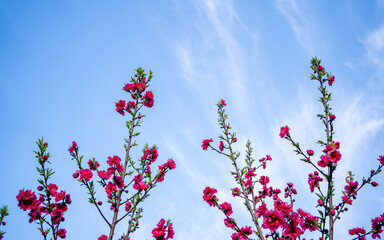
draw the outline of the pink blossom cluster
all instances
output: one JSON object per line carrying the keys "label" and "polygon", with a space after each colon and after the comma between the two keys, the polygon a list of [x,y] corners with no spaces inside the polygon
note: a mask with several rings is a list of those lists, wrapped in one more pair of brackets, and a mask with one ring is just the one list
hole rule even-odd
{"label": "pink blossom cluster", "polygon": [[318,172],[316,171],[312,174],[311,172],[308,176],[308,183],[310,187],[310,191],[313,192],[316,187],[319,187],[319,183],[323,181],[323,178],[320,177]]}
{"label": "pink blossom cluster", "polygon": [[64,239],[66,236],[66,229],[59,229],[59,224],[65,220],[64,215],[68,209],[67,205],[71,204],[72,202],[69,194],[62,190],[58,192],[58,186],[55,184],[46,182],[51,176],[50,170],[45,168],[45,163],[48,162],[49,154],[44,154],[48,145],[47,143],[43,143],[42,139],[37,142],[41,151],[37,152],[39,161],[41,165],[41,169],[37,168],[43,177],[43,179],[39,180],[40,185],[36,188],[39,192],[39,197],[31,190],[20,190],[16,198],[18,202],[18,206],[25,211],[29,211],[28,216],[30,217],[29,222],[31,223],[35,221],[41,226],[39,229],[44,237],[45,239],[49,233],[42,229],[43,223],[47,223],[53,229],[52,233],[55,237],[57,236]]}
{"label": "pink blossom cluster", "polygon": [[143,105],[149,108],[153,107],[154,103],[154,96],[152,91],[148,91],[144,92],[148,86],[147,80],[146,77],[137,75],[132,79],[131,83],[128,83],[124,85],[123,90],[131,94],[131,96],[134,101],[130,101],[126,102],[125,100],[120,100],[115,104],[117,112],[124,116],[126,111],[127,112],[132,114],[137,109],[139,102],[140,104],[139,99],[143,104]]}
{"label": "pink blossom cluster", "polygon": [[171,223],[166,224],[166,221],[163,219],[161,219],[158,223],[156,228],[153,229],[152,232],[153,237],[157,240],[162,240],[173,239],[174,235],[173,224]]}
{"label": "pink blossom cluster", "polygon": [[340,143],[338,142],[334,142],[334,141],[330,144],[326,145],[326,148],[322,151],[326,154],[321,156],[320,155],[320,159],[318,162],[318,166],[323,167],[330,166],[331,164],[335,164],[340,160],[342,155],[341,154],[338,150],[340,147]]}
{"label": "pink blossom cluster", "polygon": [[[112,199],[113,197],[119,189],[123,189],[125,187],[122,175],[124,171],[123,167],[121,163],[121,158],[117,156],[108,156],[106,162],[109,167],[105,170],[99,170],[100,165],[99,162],[94,159],[89,159],[88,164],[88,168],[82,168],[80,165],[79,169],[72,175],[75,179],[77,178],[84,183],[88,183],[92,179],[93,175],[92,171],[97,171],[97,174],[101,181],[107,195],[108,199]],[[72,155],[75,157],[77,155]]]}

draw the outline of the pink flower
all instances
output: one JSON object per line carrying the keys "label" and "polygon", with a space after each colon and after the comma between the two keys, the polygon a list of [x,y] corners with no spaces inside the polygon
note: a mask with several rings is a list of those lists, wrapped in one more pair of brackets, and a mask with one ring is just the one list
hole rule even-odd
{"label": "pink flower", "polygon": [[318,65],[318,69],[321,73],[322,72],[324,71],[324,67],[323,67],[320,65]]}
{"label": "pink flower", "polygon": [[247,188],[251,189],[252,181],[251,179],[248,179],[243,182],[244,186],[249,187]]}
{"label": "pink flower", "polygon": [[[349,232],[350,235],[356,235],[360,236],[360,234],[366,234],[366,231],[362,228],[352,228],[354,229],[350,229]],[[366,240],[366,238],[364,237],[360,237],[357,239],[362,240]]]}
{"label": "pink flower", "polygon": [[108,157],[108,158],[107,162],[109,166],[118,165],[121,161],[121,160],[118,156],[114,156],[112,157]]}
{"label": "pink flower", "polygon": [[354,182],[350,181],[349,181],[347,186],[345,186],[345,188],[347,195],[355,194],[353,195],[358,194],[354,191],[357,190],[358,185],[359,185],[357,181]]}
{"label": "pink flower", "polygon": [[328,152],[329,157],[330,155],[330,160],[332,163],[336,163],[340,160],[342,156],[340,152],[335,149],[331,150],[333,151]]}
{"label": "pink flower", "polygon": [[314,151],[309,149],[308,151],[307,149],[307,153],[309,156],[313,156],[314,155]]}
{"label": "pink flower", "polygon": [[318,160],[318,166],[322,167],[326,167],[327,166],[331,163],[330,156],[328,155],[322,155],[320,158],[319,162]]}
{"label": "pink flower", "polygon": [[345,201],[346,204],[351,205],[352,205],[352,199],[346,195],[344,195],[343,197],[342,195],[342,200]]}
{"label": "pink flower", "polygon": [[144,154],[141,158],[141,160],[147,160],[151,161],[148,163],[150,164],[156,161],[158,157],[158,153],[156,148],[154,147],[147,149],[144,150]]}
{"label": "pink flower", "polygon": [[73,151],[75,151],[77,147],[77,143],[74,141],[73,140],[71,147],[67,150],[71,153],[73,153]]}
{"label": "pink flower", "polygon": [[213,141],[212,139],[205,139],[204,141],[203,139],[202,145],[201,145],[203,149],[203,150],[207,150],[208,147],[210,142],[214,142]]}
{"label": "pink flower", "polygon": [[300,224],[303,230],[307,230],[307,229],[312,232],[313,230],[314,232],[317,228],[315,222],[317,222],[320,220],[316,217],[315,217],[308,213],[303,211],[302,209],[298,209],[297,212],[299,213],[303,220]]}
{"label": "pink flower", "polygon": [[88,163],[90,171],[91,170],[97,170],[100,165],[97,161],[90,159],[89,159]]}
{"label": "pink flower", "polygon": [[259,218],[265,214],[268,210],[265,203],[262,203],[257,209],[255,212],[257,217]]}
{"label": "pink flower", "polygon": [[242,233],[246,235],[251,235],[252,233],[251,227],[249,226],[245,226],[247,227],[242,227],[241,230]]}
{"label": "pink flower", "polygon": [[152,92],[153,91],[148,91],[143,95],[145,96],[141,97],[141,100],[143,100],[144,106],[148,107],[149,108],[153,107],[154,101],[154,96]]}
{"label": "pink flower", "polygon": [[51,196],[56,196],[57,191],[58,189],[57,185],[53,184],[48,184],[47,187]]}
{"label": "pink flower", "polygon": [[210,206],[214,206],[217,205],[218,198],[213,194],[217,193],[217,190],[213,188],[211,188],[207,186],[203,192],[203,200],[207,202]]}
{"label": "pink flower", "polygon": [[379,239],[381,238],[379,234],[383,232],[382,228],[384,225],[384,214],[381,215],[371,220],[372,224],[372,230],[374,230],[374,234],[373,232],[372,237],[374,240],[377,236]]}
{"label": "pink flower", "polygon": [[136,85],[134,84],[128,84],[130,83],[126,84],[123,88],[123,90],[129,92],[133,93],[137,91]]}
{"label": "pink flower", "polygon": [[232,209],[231,204],[230,204],[226,202],[225,202],[221,204],[220,205],[220,206],[223,212],[229,216],[233,213]]}
{"label": "pink flower", "polygon": [[87,169],[81,169],[80,172],[80,178],[78,178],[82,180],[83,178],[85,182],[88,182],[93,176],[93,172],[92,174],[91,170]]}
{"label": "pink flower", "polygon": [[21,209],[25,211],[26,210],[34,209],[38,207],[41,204],[40,201],[38,201],[36,196],[35,193],[30,190],[20,190],[18,195],[16,197],[18,201],[18,205]]}
{"label": "pink flower", "polygon": [[146,190],[147,188],[147,187],[145,182],[142,182],[142,176],[143,175],[139,174],[134,177],[134,181],[135,183],[133,184],[133,188],[137,190]]}
{"label": "pink flower", "polygon": [[269,177],[267,176],[261,176],[259,180],[259,183],[262,185],[267,185],[269,182]]}
{"label": "pink flower", "polygon": [[249,169],[247,173],[245,173],[245,178],[248,179],[255,176],[257,175],[252,171],[254,170],[250,169]]}
{"label": "pink flower", "polygon": [[102,235],[97,239],[100,240],[108,240],[108,237],[106,235]]}
{"label": "pink flower", "polygon": [[113,179],[116,184],[118,188],[123,188],[124,184],[124,182],[122,178],[123,177],[118,176],[114,176]]}
{"label": "pink flower", "polygon": [[126,106],[125,109],[126,111],[131,112],[132,110],[130,109],[135,109],[136,107],[136,106],[135,102],[131,101],[129,101]]}
{"label": "pink flower", "polygon": [[289,239],[296,239],[301,235],[302,231],[299,227],[299,225],[302,221],[302,219],[300,218],[298,213],[294,212],[292,212],[289,216],[287,222],[288,223],[284,225],[284,229],[283,236],[289,237]]}
{"label": "pink flower", "polygon": [[157,227],[152,230],[153,237],[157,240],[161,240],[164,239],[165,235],[165,231],[164,227],[165,221],[164,219],[161,219],[157,225]]}
{"label": "pink flower", "polygon": [[384,165],[384,155],[380,155],[378,159],[378,160],[380,163],[380,164]]}
{"label": "pink flower", "polygon": [[336,119],[336,116],[332,114],[328,117],[330,117],[330,121],[332,121]]}
{"label": "pink flower", "polygon": [[60,190],[60,192],[56,194],[55,201],[58,202],[62,200],[66,197],[66,192],[62,190],[61,192]]}
{"label": "pink flower", "polygon": [[57,231],[57,235],[61,238],[64,239],[66,236],[66,232],[68,232],[64,229],[60,229]]}
{"label": "pink flower", "polygon": [[122,115],[123,115],[124,117],[125,113],[124,111],[126,102],[123,100],[118,100],[120,101],[115,104],[116,108],[116,111]]}
{"label": "pink flower", "polygon": [[63,219],[64,214],[67,210],[68,209],[66,204],[64,203],[58,203],[54,208],[51,213],[51,218],[54,225],[56,225],[60,223],[64,218]]}
{"label": "pink flower", "polygon": [[171,222],[168,226],[168,233],[166,239],[173,239],[175,232],[174,234],[173,225]]}
{"label": "pink flower", "polygon": [[128,213],[130,211],[131,207],[131,202],[127,201],[129,202],[126,202],[125,207],[125,209]]}
{"label": "pink flower", "polygon": [[278,135],[282,138],[283,138],[287,135],[289,134],[289,127],[287,126],[283,127],[281,127],[280,134]]}
{"label": "pink flower", "polygon": [[80,171],[78,170],[74,173],[72,174],[74,175],[72,175],[74,179],[78,178],[79,176]]}
{"label": "pink flower", "polygon": [[224,145],[223,141],[220,141],[219,150],[222,152],[224,149]]}
{"label": "pink flower", "polygon": [[237,188],[232,189],[232,194],[235,198],[235,196],[240,196],[240,192],[241,193],[239,188],[235,187]]}
{"label": "pink flower", "polygon": [[267,211],[264,215],[262,227],[270,229],[272,232],[277,230],[278,228],[283,226],[285,222],[283,214],[281,211],[274,209],[276,210],[271,211]]}
{"label": "pink flower", "polygon": [[318,176],[318,172],[316,171],[315,170],[314,174],[309,174],[308,177],[309,175],[308,179],[308,183],[310,187],[311,192],[314,192],[315,187],[318,187],[320,182],[324,181],[322,180],[324,179]]}
{"label": "pink flower", "polygon": [[108,180],[111,176],[112,175],[107,172],[108,171],[103,170],[98,172],[98,176],[102,179]]}
{"label": "pink flower", "polygon": [[164,172],[164,170],[167,166],[170,169],[175,169],[176,167],[176,165],[173,159],[168,159],[167,162],[161,165],[159,165],[159,170],[162,172]]}
{"label": "pink flower", "polygon": [[329,78],[328,81],[329,86],[333,86],[332,85],[335,80],[335,77],[333,76]]}
{"label": "pink flower", "polygon": [[66,202],[67,204],[71,204],[72,202],[71,197],[70,199],[70,194],[66,194],[65,199],[66,197]]}
{"label": "pink flower", "polygon": [[113,182],[108,182],[107,186],[106,184],[105,190],[109,199],[113,198],[112,197],[112,192],[118,191],[117,190],[116,184],[115,182],[111,183]]}
{"label": "pink flower", "polygon": [[274,205],[275,209],[282,211],[283,213],[290,214],[288,213],[292,212],[292,205],[282,201],[279,199],[278,199],[274,201]]}
{"label": "pink flower", "polygon": [[123,173],[124,170],[122,164],[118,164],[117,166],[116,164],[116,168],[117,172],[122,173]]}
{"label": "pink flower", "polygon": [[142,82],[138,82],[137,84],[136,82],[136,87],[139,92],[143,92],[144,91],[146,87],[144,83]]}
{"label": "pink flower", "polygon": [[224,219],[224,221],[225,226],[227,226],[229,228],[233,229],[235,226],[234,219],[230,218],[229,219],[228,218]]}

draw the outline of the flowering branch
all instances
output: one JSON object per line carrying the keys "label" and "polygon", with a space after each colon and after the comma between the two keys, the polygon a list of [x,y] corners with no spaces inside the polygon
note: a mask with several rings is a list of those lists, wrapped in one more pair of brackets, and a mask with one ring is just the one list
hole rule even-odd
{"label": "flowering branch", "polygon": [[[308,163],[316,170],[308,175],[308,182],[311,192],[315,192],[318,197],[317,206],[320,216],[314,216],[301,209],[293,210],[295,199],[292,197],[298,193],[290,182],[284,190],[284,197],[289,201],[284,201],[279,195],[282,190],[268,186],[269,176],[260,176],[259,180],[255,179],[257,170],[266,168],[266,163],[272,159],[269,155],[259,160],[260,165],[255,167],[255,161],[252,157],[251,144],[248,140],[246,147],[245,167],[239,169],[237,161],[241,153],[233,151],[232,144],[237,141],[235,133],[230,132],[231,127],[228,123],[224,108],[226,104],[224,100],[220,100],[218,104],[218,122],[224,134],[219,136],[220,141],[218,149],[212,146],[213,139],[205,139],[202,143],[203,150],[211,149],[231,160],[234,167],[232,174],[240,188],[232,188],[232,196],[244,198],[244,203],[251,216],[256,228],[255,234],[260,239],[300,239],[307,230],[319,232],[322,240],[333,240],[335,223],[340,218],[340,214],[348,210],[345,205],[352,205],[352,199],[356,198],[358,192],[368,183],[375,187],[377,183],[372,181],[373,177],[379,173],[384,165],[384,156],[379,157],[380,164],[376,171],[372,170],[369,178],[363,178],[361,185],[353,179],[352,173],[346,178],[347,184],[344,188],[341,204],[334,204],[334,197],[335,187],[333,177],[337,167],[337,163],[341,160],[340,143],[333,141],[334,131],[333,123],[336,118],[329,104],[332,95],[327,91],[326,83],[331,87],[336,78],[325,71],[316,57],[311,60],[311,68],[314,72],[311,76],[311,80],[316,80],[319,84],[318,89],[321,93],[320,100],[324,108],[323,113],[317,115],[324,124],[326,135],[326,140],[317,142],[323,149],[323,153],[317,163],[311,159],[315,152],[310,149],[303,151],[298,142],[294,141],[290,135],[288,126],[281,127],[279,136],[286,139],[292,144],[297,155],[301,156],[301,161]],[[215,206],[226,215],[225,225],[235,230],[232,239],[249,239],[248,235],[252,234],[250,227],[244,231],[231,222],[229,216],[232,212],[232,207],[227,203],[219,204],[216,195],[217,189],[205,187],[203,198],[210,206]],[[367,233],[364,229],[356,228],[349,231],[350,235],[358,235],[357,239],[365,239],[366,234],[372,234],[373,238],[380,237],[384,223],[384,213],[382,215],[372,220],[372,230]],[[273,198],[273,209],[268,204],[267,198]],[[255,188],[258,183],[262,186],[256,195]],[[319,185],[325,179],[326,185],[325,189]],[[267,234],[263,234],[262,228],[271,231]],[[281,232],[276,231],[281,228]]]}
{"label": "flowering branch", "polygon": [[[50,163],[49,160],[50,154],[45,152],[49,144],[40,139],[39,139],[37,143],[40,151],[34,151],[41,167],[42,168],[36,167],[42,179],[37,179],[40,185],[36,188],[40,192],[38,200],[35,193],[30,190],[20,190],[18,195],[16,197],[18,201],[18,205],[23,211],[29,210],[28,216],[30,216],[29,223],[35,222],[40,225],[38,229],[40,232],[45,240],[51,231],[53,239],[55,240],[59,237],[63,239],[66,237],[66,229],[59,229],[60,224],[65,220],[64,214],[67,210],[67,206],[72,202],[69,194],[64,191],[59,192],[56,184],[49,183],[48,181],[53,174],[52,169],[47,168],[45,164]],[[47,224],[49,228],[45,228],[43,224]]]}
{"label": "flowering branch", "polygon": [[[125,157],[123,162],[118,156],[108,157],[107,164],[110,166],[105,170],[99,170],[100,164],[93,158],[88,161],[88,168],[82,168],[82,160],[83,156],[78,157],[78,147],[76,142],[68,149],[73,159],[77,160],[78,170],[74,173],[73,177],[86,186],[90,196],[89,200],[91,204],[95,205],[99,212],[110,228],[109,236],[103,235],[99,237],[99,240],[112,240],[115,232],[116,225],[127,216],[128,222],[127,234],[123,233],[122,238],[125,240],[129,240],[129,235],[139,228],[139,220],[142,216],[143,209],[138,206],[149,196],[149,191],[155,187],[158,183],[163,181],[165,175],[168,171],[176,168],[175,162],[171,159],[159,166],[156,174],[154,175],[151,169],[152,165],[158,158],[157,146],[150,147],[146,144],[143,150],[143,156],[136,162],[131,159],[131,148],[138,145],[134,139],[141,133],[136,130],[141,124],[144,116],[140,111],[143,106],[149,108],[153,107],[154,101],[154,96],[152,91],[146,91],[153,76],[151,70],[147,79],[146,74],[142,68],[138,68],[134,77],[132,77],[130,83],[124,85],[123,90],[131,95],[132,101],[119,100],[116,104],[116,111],[123,116],[127,113],[131,118],[125,123],[128,130],[128,139],[125,139]],[[93,176],[92,171],[95,171],[100,179],[98,182],[105,191],[113,213],[112,221],[108,221],[100,208],[102,201],[96,201],[94,184],[92,180]],[[173,238],[173,234],[172,224],[168,222],[166,225],[159,223],[157,229],[164,229],[164,231],[154,231],[153,236],[157,239],[164,239]],[[120,207],[124,207],[125,212],[119,217]],[[123,198],[123,194],[129,193],[132,190],[131,196]],[[125,179],[129,176],[134,176],[130,181]],[[168,233],[165,238],[165,229],[168,228]]]}

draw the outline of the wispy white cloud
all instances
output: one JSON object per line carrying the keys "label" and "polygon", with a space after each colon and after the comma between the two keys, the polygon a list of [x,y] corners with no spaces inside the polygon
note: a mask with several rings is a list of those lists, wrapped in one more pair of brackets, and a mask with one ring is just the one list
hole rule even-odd
{"label": "wispy white cloud", "polygon": [[361,41],[365,47],[367,56],[370,61],[378,67],[379,67],[380,71],[384,71],[384,25],[382,25],[382,26],[375,30],[367,34],[367,36],[363,39]]}
{"label": "wispy white cloud", "polygon": [[179,62],[183,77],[189,86],[193,85],[192,89],[202,96],[201,101],[208,102],[213,104],[222,97],[227,96],[227,101],[236,106],[236,116],[242,116],[243,121],[250,121],[249,112],[249,96],[253,94],[246,87],[249,77],[247,73],[247,53],[241,45],[242,39],[239,38],[239,33],[247,37],[250,42],[256,42],[256,34],[252,33],[242,21],[238,15],[232,1],[228,0],[223,1],[213,0],[202,1],[200,0],[195,0],[194,3],[195,8],[198,13],[198,19],[195,23],[195,29],[199,37],[186,40],[180,40],[176,43],[177,47],[176,54]]}
{"label": "wispy white cloud", "polygon": [[315,52],[313,46],[313,41],[311,37],[310,31],[309,18],[298,6],[296,0],[277,0],[276,5],[277,9],[285,16],[292,28],[298,41],[301,45],[304,48],[308,51],[311,56],[313,56]]}
{"label": "wispy white cloud", "polygon": [[376,137],[376,136],[384,126],[384,120],[383,116],[373,116],[373,114],[379,106],[375,106],[375,104],[368,105],[363,103],[363,96],[362,95],[354,97],[353,102],[343,103],[345,110],[341,112],[338,116],[339,123],[335,126],[338,127],[337,134],[340,138],[340,142],[342,142],[343,158],[346,162],[341,167],[340,172],[344,173],[353,166],[359,164],[366,160],[363,155],[359,154],[362,152],[362,148],[367,148],[368,142]]}
{"label": "wispy white cloud", "polygon": [[197,77],[198,75],[194,65],[195,65],[192,58],[191,57],[190,51],[187,50],[186,47],[179,45],[176,50],[176,55],[179,61],[182,72],[183,77],[187,82],[187,84],[191,87],[195,88],[196,90],[200,90],[200,85],[198,85],[197,81]]}

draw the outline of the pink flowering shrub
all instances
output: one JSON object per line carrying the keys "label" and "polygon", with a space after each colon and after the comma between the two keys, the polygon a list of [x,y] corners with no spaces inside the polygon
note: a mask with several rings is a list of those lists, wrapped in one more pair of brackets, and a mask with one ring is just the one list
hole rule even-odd
{"label": "pink flowering shrub", "polygon": [[[121,235],[120,240],[126,240],[130,239],[131,234],[139,228],[139,220],[142,216],[143,210],[139,205],[149,196],[149,192],[159,183],[163,181],[165,176],[168,171],[176,168],[175,162],[171,159],[157,166],[157,171],[154,165],[158,158],[158,150],[156,146],[145,145],[143,149],[141,158],[136,161],[131,158],[131,152],[133,147],[137,146],[135,139],[140,133],[136,129],[141,124],[144,116],[141,111],[143,107],[152,108],[154,105],[154,96],[152,91],[147,90],[150,82],[153,76],[151,70],[147,80],[146,74],[143,69],[137,68],[135,77],[132,77],[130,83],[124,85],[123,89],[130,97],[129,101],[123,100],[119,100],[115,105],[117,112],[123,116],[128,115],[129,119],[126,123],[129,135],[126,140],[125,149],[125,157],[122,159],[116,155],[108,157],[106,161],[106,168],[102,168],[100,163],[94,158],[88,160],[87,164],[83,166],[83,156],[79,155],[79,148],[76,142],[72,143],[68,150],[73,159],[77,162],[78,170],[73,174],[73,178],[77,179],[87,189],[89,196],[89,202],[94,205],[97,210],[110,229],[108,236],[103,234],[97,239],[102,240],[112,240],[115,232],[116,225],[125,218],[128,224],[127,232]],[[174,235],[172,223],[168,220],[161,219],[157,226],[153,229],[152,233],[154,238],[160,240],[172,239]],[[106,194],[105,200],[109,205],[109,211],[112,211],[112,219],[108,219],[104,209],[102,209],[103,201],[98,200],[100,196],[96,196],[94,178],[97,178],[97,182]]]}
{"label": "pink flowering shrub", "polygon": [[35,151],[40,167],[36,167],[42,179],[38,179],[39,185],[37,188],[38,192],[38,196],[31,190],[20,190],[16,198],[18,202],[18,206],[24,211],[28,211],[29,221],[30,223],[34,222],[39,225],[38,230],[42,233],[43,239],[47,239],[50,234],[56,240],[59,238],[66,239],[66,230],[60,227],[61,223],[65,221],[64,215],[72,201],[69,194],[62,190],[60,192],[57,185],[48,182],[54,172],[45,165],[49,162],[50,155],[46,152],[48,145],[43,139],[39,139],[37,143],[40,150]]}
{"label": "pink flowering shrub", "polygon": [[[308,174],[309,191],[316,194],[318,200],[314,204],[316,211],[306,211],[294,205],[297,192],[292,183],[287,183],[284,190],[271,186],[268,176],[262,175],[262,171],[266,169],[268,161],[273,160],[268,154],[257,161],[253,158],[251,144],[248,140],[246,145],[245,166],[240,168],[239,162],[240,152],[236,152],[233,148],[233,144],[237,141],[236,135],[231,129],[225,109],[226,104],[223,99],[217,103],[219,119],[218,120],[222,133],[219,137],[220,141],[217,148],[213,145],[213,138],[203,140],[202,145],[203,150],[211,149],[230,159],[234,168],[231,172],[235,179],[237,187],[231,189],[233,197],[241,197],[251,218],[253,227],[249,226],[239,226],[233,216],[234,211],[230,203],[221,203],[216,195],[217,190],[211,187],[206,187],[203,192],[203,199],[212,207],[218,208],[224,215],[224,225],[234,230],[231,239],[236,240],[251,239],[253,233],[258,239],[304,239],[305,233],[310,232],[318,233],[318,240],[333,240],[335,224],[341,217],[344,212],[348,210],[347,205],[352,205],[362,187],[369,185],[375,187],[379,185],[372,178],[380,172],[384,164],[384,156],[378,156],[379,166],[360,181],[355,180],[353,174],[349,171],[344,189],[341,189],[342,195],[341,199],[335,199],[334,173],[342,156],[340,149],[340,143],[334,140],[334,122],[336,118],[329,104],[331,97],[326,85],[332,86],[336,78],[325,71],[324,67],[320,65],[321,61],[314,57],[311,62],[313,73],[310,78],[318,82],[321,95],[319,99],[324,108],[324,112],[318,115],[324,126],[326,134],[325,139],[317,142],[323,150],[316,158],[314,150],[309,149],[305,151],[293,139],[288,126],[281,127],[279,136],[292,144],[296,153],[301,157],[301,161],[312,166],[315,170]],[[372,220],[371,229],[355,228],[348,231],[351,239],[365,239],[368,234],[374,239],[380,238],[384,225],[384,213]],[[316,215],[309,213],[317,211]]]}

